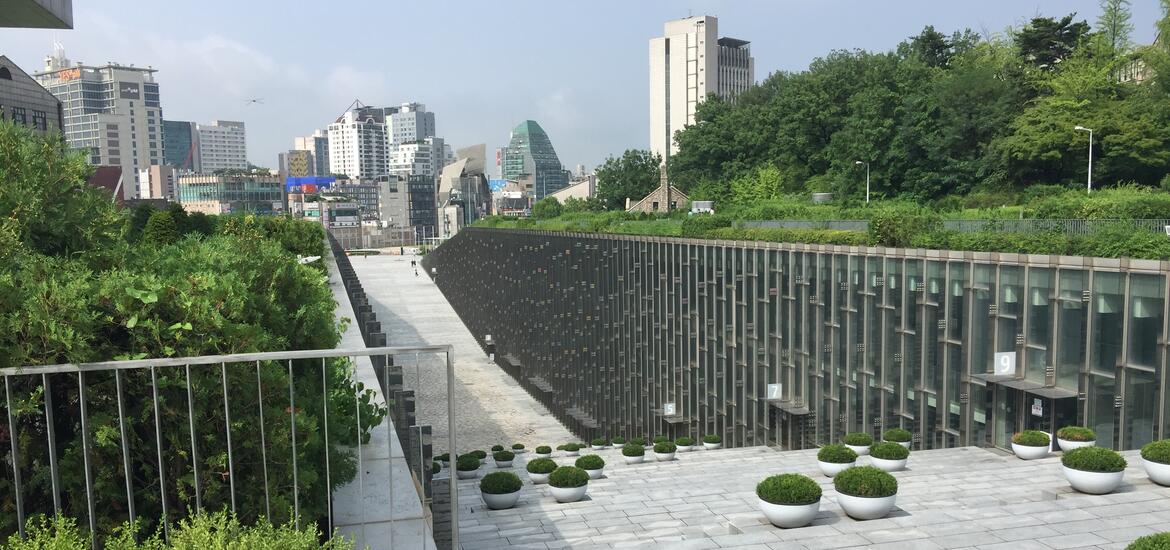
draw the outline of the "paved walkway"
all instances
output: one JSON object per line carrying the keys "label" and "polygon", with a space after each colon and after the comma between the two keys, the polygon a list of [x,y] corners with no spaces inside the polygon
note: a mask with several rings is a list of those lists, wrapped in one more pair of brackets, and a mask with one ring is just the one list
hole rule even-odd
{"label": "paved walkway", "polygon": [[[350,258],[390,345],[453,344],[455,351],[457,425],[457,442],[460,452],[476,449],[488,450],[492,445],[522,443],[530,449],[543,444],[552,446],[574,440],[572,434],[501,369],[490,361],[438,289],[418,266],[418,276],[411,266],[411,260],[421,260],[420,256],[382,255]],[[404,366],[404,386],[416,391],[417,415],[420,423],[432,425],[434,454],[447,452],[447,406],[445,366],[442,356],[397,356],[394,363]]]}
{"label": "paved walkway", "polygon": [[[589,481],[586,501],[560,505],[551,498],[547,485],[532,485],[523,466],[531,454],[520,455],[513,470],[525,481],[517,508],[492,512],[482,505],[476,480],[460,481],[461,544],[464,549],[523,548],[648,548],[681,549],[736,548],[810,550],[834,548],[874,548],[884,550],[926,550],[964,548],[1015,550],[1081,548],[1121,549],[1138,536],[1170,529],[1170,489],[1152,484],[1147,478],[1136,451],[1124,453],[1130,465],[1119,493],[1094,497],[1070,491],[1057,456],[1031,462],[979,447],[912,452],[908,471],[894,473],[899,482],[896,510],[887,518],[860,522],[849,518],[838,507],[830,479],[819,474],[814,450],[779,452],[765,446],[678,454],[674,461],[625,465],[617,449],[597,451],[606,461],[605,478]],[[801,472],[819,481],[824,491],[820,514],[810,527],[782,530],[767,523],[758,509],[755,484],[771,474]],[[557,451],[552,458],[561,464],[571,464],[575,459]],[[480,469],[480,476],[495,469],[490,462]]]}

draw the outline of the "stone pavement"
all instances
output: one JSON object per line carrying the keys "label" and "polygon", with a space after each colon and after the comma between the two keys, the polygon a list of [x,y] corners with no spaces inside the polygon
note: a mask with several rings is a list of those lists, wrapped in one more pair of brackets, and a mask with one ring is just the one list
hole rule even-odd
{"label": "stone pavement", "polygon": [[[460,541],[463,549],[524,548],[649,548],[682,549],[735,548],[813,550],[836,548],[873,548],[889,550],[917,550],[967,548],[1011,550],[1085,548],[1120,549],[1139,536],[1170,529],[1170,489],[1149,483],[1136,451],[1123,453],[1129,462],[1121,490],[1111,495],[1095,496],[1073,493],[1064,479],[1057,454],[1039,461],[1023,461],[999,451],[971,448],[912,452],[908,470],[894,474],[900,483],[896,509],[887,519],[855,521],[840,511],[830,479],[819,474],[814,450],[780,452],[764,446],[678,454],[675,462],[647,463],[626,466],[616,448],[595,452],[607,461],[605,478],[590,481],[586,500],[560,505],[551,498],[547,485],[530,485],[524,465],[531,453],[520,454],[513,470],[525,481],[517,508],[492,512],[482,505],[476,480],[460,481]],[[805,473],[820,482],[824,491],[820,514],[810,527],[786,530],[772,527],[758,510],[754,486],[768,475],[790,472]],[[560,464],[571,464],[576,459],[555,451],[553,458]],[[495,469],[491,461],[480,469],[481,476]]]}
{"label": "stone pavement", "polygon": [[[361,281],[390,346],[453,344],[455,351],[457,426],[457,443],[461,453],[474,449],[488,449],[495,444],[509,445],[519,442],[530,448],[550,441],[553,445],[573,440],[567,429],[499,367],[490,361],[441,293],[419,266],[417,277],[411,266],[411,260],[421,260],[421,256],[382,255],[351,258],[351,262]],[[415,390],[418,422],[432,425],[432,440],[435,454],[447,452],[447,420],[446,371],[442,356],[396,356],[395,364],[403,366],[405,388]]]}

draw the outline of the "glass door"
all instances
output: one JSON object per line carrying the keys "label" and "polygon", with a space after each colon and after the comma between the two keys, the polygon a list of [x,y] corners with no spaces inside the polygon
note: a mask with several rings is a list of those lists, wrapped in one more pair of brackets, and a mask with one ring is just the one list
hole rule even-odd
{"label": "glass door", "polygon": [[1018,390],[994,384],[994,405],[993,414],[994,436],[994,446],[1006,449],[1011,448],[1011,438],[1017,430],[1021,396]]}

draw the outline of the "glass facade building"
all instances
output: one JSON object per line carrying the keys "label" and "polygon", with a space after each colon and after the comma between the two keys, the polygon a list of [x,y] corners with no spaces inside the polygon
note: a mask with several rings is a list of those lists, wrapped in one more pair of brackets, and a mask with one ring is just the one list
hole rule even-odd
{"label": "glass facade building", "polygon": [[1052,431],[1068,424],[1095,428],[1100,446],[1131,450],[1169,434],[1170,404],[1165,396],[1167,262],[1155,261],[770,243],[735,243],[718,241],[495,230],[469,228],[427,256],[423,265],[436,268],[436,282],[478,339],[490,333],[498,362],[582,437],[720,434],[729,445],[777,445],[796,450],[838,441],[844,433],[902,427],[914,433],[915,449],[972,445],[1008,447],[1012,433],[1026,428]]}
{"label": "glass facade building", "polygon": [[512,131],[509,146],[502,150],[502,174],[504,179],[520,182],[525,186],[525,191],[538,200],[569,185],[569,172],[564,169],[547,134],[536,121],[528,120],[520,124]]}
{"label": "glass facade building", "polygon": [[178,201],[189,211],[196,211],[211,215],[240,213],[273,214],[283,213],[285,200],[282,182],[275,176],[247,175],[219,175],[213,176],[194,175],[178,177]]}

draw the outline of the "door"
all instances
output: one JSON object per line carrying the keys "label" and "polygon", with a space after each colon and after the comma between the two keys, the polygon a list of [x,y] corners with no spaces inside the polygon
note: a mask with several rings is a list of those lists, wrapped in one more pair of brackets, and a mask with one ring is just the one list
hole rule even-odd
{"label": "door", "polygon": [[994,384],[994,403],[993,414],[994,438],[993,442],[994,446],[1006,449],[1011,448],[1011,438],[1018,430],[1021,393],[1017,390]]}

